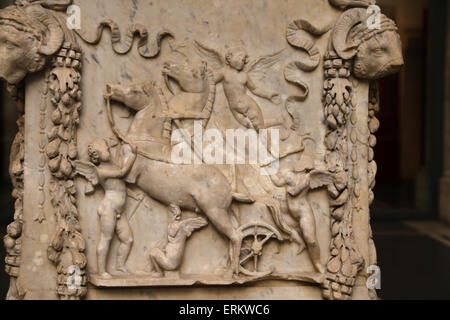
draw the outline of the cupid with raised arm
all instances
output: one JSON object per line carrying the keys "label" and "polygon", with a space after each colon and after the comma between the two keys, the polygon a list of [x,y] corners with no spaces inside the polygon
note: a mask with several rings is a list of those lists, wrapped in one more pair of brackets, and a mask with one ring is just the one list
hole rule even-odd
{"label": "cupid with raised arm", "polygon": [[123,273],[130,273],[125,264],[131,250],[133,240],[133,236],[131,228],[127,219],[123,214],[125,208],[127,196],[127,187],[124,179],[131,169],[136,159],[136,149],[130,145],[125,144],[120,148],[118,160],[113,162],[110,149],[107,143],[103,138],[90,143],[87,150],[91,162],[75,161],[75,169],[77,173],[83,176],[89,181],[92,186],[101,185],[105,192],[104,196],[98,208],[98,213],[100,221],[100,237],[97,246],[97,252],[98,272],[100,276],[105,279],[113,278],[106,270],[107,259],[112,239],[115,233],[118,237],[120,244],[118,250],[116,262],[116,269]]}
{"label": "cupid with raised arm", "polygon": [[218,52],[195,41],[195,46],[200,56],[208,61],[208,65],[214,69],[216,83],[223,82],[224,91],[231,111],[236,120],[245,127],[251,129],[259,130],[281,125],[287,127],[287,121],[281,117],[277,119],[264,119],[263,114],[258,104],[252,97],[247,94],[247,88],[255,95],[261,98],[268,100],[277,105],[281,103],[280,95],[275,92],[267,92],[256,85],[255,81],[263,79],[266,73],[274,64],[278,62],[284,50],[262,57],[251,63],[246,49],[242,47],[237,47],[229,49],[224,58]]}

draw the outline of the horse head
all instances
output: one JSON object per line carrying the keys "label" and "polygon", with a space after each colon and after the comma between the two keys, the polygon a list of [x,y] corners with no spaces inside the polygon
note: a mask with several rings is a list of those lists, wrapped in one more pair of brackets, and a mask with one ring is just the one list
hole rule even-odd
{"label": "horse head", "polygon": [[163,68],[163,75],[166,81],[167,86],[172,93],[174,93],[174,91],[170,80],[177,82],[180,87],[182,91],[190,93],[204,93],[207,88],[207,65],[204,61],[199,65],[192,66],[188,61],[177,61],[169,60],[164,63]]}

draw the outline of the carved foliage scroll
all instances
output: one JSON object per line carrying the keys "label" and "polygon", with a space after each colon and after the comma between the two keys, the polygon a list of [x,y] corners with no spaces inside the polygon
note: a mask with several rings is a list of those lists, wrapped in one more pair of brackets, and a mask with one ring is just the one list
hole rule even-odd
{"label": "carved foliage scroll", "polygon": [[[370,29],[367,22],[368,17],[367,10],[363,8],[353,8],[344,12],[336,23],[332,31],[329,49],[325,56],[324,66],[325,78],[323,95],[326,121],[328,130],[325,142],[328,151],[326,159],[329,171],[335,174],[336,184],[328,190],[331,198],[332,216],[330,255],[327,267],[328,271],[324,285],[324,296],[329,299],[347,299],[351,297],[357,274],[365,264],[354,240],[353,230],[353,215],[361,213],[362,183],[358,163],[368,157],[369,203],[373,202],[373,189],[375,181],[376,165],[373,159],[373,148],[377,142],[374,134],[378,129],[379,123],[375,116],[377,105],[376,91],[372,84],[369,100],[368,137],[368,143],[361,141],[362,135],[357,128],[358,116],[353,99],[353,83],[356,79],[375,80],[398,71],[403,64],[400,41],[395,23],[384,15],[380,16],[380,28]],[[370,263],[376,263],[376,255],[373,241],[369,234],[369,251]],[[360,144],[369,146],[367,155],[362,158],[359,149]],[[370,3],[357,5],[351,2],[340,1],[342,5],[366,6]],[[371,296],[377,296],[372,291]]]}
{"label": "carved foliage scroll", "polygon": [[327,149],[326,161],[328,165],[328,170],[335,176],[335,183],[330,185],[328,189],[331,200],[331,215],[332,219],[331,232],[332,240],[330,246],[330,256],[327,266],[327,278],[324,284],[324,296],[329,299],[347,299],[351,297],[353,287],[355,283],[357,274],[363,265],[363,261],[354,241],[352,221],[352,217],[360,195],[358,183],[359,178],[356,148],[352,145],[356,143],[356,118],[355,107],[352,103],[352,85],[349,79],[351,62],[342,60],[333,50],[326,53],[324,64],[325,72],[324,93],[324,109],[328,130],[325,142]]}
{"label": "carved foliage scroll", "polygon": [[77,141],[77,130],[81,109],[81,51],[74,43],[66,42],[53,60],[53,66],[48,79],[48,87],[51,97],[51,104],[53,108],[51,116],[52,127],[48,134],[49,143],[46,151],[49,159],[48,166],[53,177],[50,183],[51,202],[55,209],[56,221],[56,227],[48,251],[48,258],[56,264],[58,275],[58,285],[57,289],[59,296],[63,299],[82,298],[86,293],[86,281],[85,269],[87,261],[84,253],[85,247],[85,242],[82,236],[77,206],[76,189],[74,183],[73,161],[78,158]]}

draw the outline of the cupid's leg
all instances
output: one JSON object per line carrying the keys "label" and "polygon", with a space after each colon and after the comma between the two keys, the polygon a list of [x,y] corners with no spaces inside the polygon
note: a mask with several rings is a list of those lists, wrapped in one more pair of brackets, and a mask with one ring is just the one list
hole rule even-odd
{"label": "cupid's leg", "polygon": [[246,128],[249,129],[255,129],[252,122],[251,121],[248,117],[234,110],[232,110],[232,113],[237,121]]}
{"label": "cupid's leg", "polygon": [[307,247],[310,257],[315,267],[319,272],[324,273],[325,269],[321,262],[321,258],[320,249],[317,238],[316,231],[316,226],[315,221],[314,214],[308,200],[306,195],[300,195],[296,197],[288,197],[288,203],[289,209],[293,217],[298,219],[300,228],[302,235]]}
{"label": "cupid's leg", "polygon": [[262,129],[266,128],[265,122],[262,111],[258,105],[253,99],[249,98],[248,97],[247,102],[249,104],[248,109],[247,116],[250,120],[255,130],[258,131]]}
{"label": "cupid's leg", "polygon": [[116,262],[116,268],[117,270],[125,273],[129,273],[129,271],[125,264],[131,250],[133,242],[133,236],[131,228],[128,221],[124,215],[122,214],[120,219],[117,221],[116,230],[117,235],[120,241],[120,244],[118,250]]}
{"label": "cupid's leg", "polygon": [[157,248],[152,248],[150,251],[150,270],[152,274],[152,276],[157,277],[163,277],[164,275],[162,268],[161,270],[160,262],[164,261],[166,258],[164,253],[161,249]]}
{"label": "cupid's leg", "polygon": [[321,273],[325,273],[324,265],[322,265],[321,260],[320,248],[318,242],[316,232],[316,227],[314,215],[311,207],[308,200],[307,201],[306,196],[300,196],[302,201],[300,209],[300,218],[299,222],[302,233],[308,248],[309,254],[317,270]]}
{"label": "cupid's leg", "polygon": [[112,206],[105,201],[99,206],[98,212],[100,219],[100,238],[97,247],[97,255],[98,267],[99,275],[104,278],[111,278],[111,276],[106,270],[107,258],[110,246],[111,241],[114,234],[115,225],[116,219],[115,211]]}

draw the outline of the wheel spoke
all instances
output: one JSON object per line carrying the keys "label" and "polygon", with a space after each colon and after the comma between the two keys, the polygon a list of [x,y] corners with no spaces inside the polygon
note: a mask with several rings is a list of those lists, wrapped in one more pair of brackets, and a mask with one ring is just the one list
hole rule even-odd
{"label": "wheel spoke", "polygon": [[249,254],[244,258],[240,260],[240,263],[241,265],[246,263],[253,255],[252,251],[250,254]]}
{"label": "wheel spoke", "polygon": [[261,242],[261,245],[263,245],[275,234],[272,232],[266,236]]}
{"label": "wheel spoke", "polygon": [[[253,237],[253,243],[249,238],[247,242],[249,246],[241,246],[241,255],[244,255],[244,258],[240,259],[240,267],[243,273],[255,275],[258,274],[258,269],[259,257],[264,246],[272,237],[274,237],[275,233],[272,229],[263,225],[254,224],[253,227],[249,225],[246,229],[247,231],[245,237]],[[253,258],[253,272],[250,271],[243,266],[248,263],[251,258]],[[253,228],[253,233],[248,229]],[[249,251],[250,251],[246,256],[245,253]]]}

